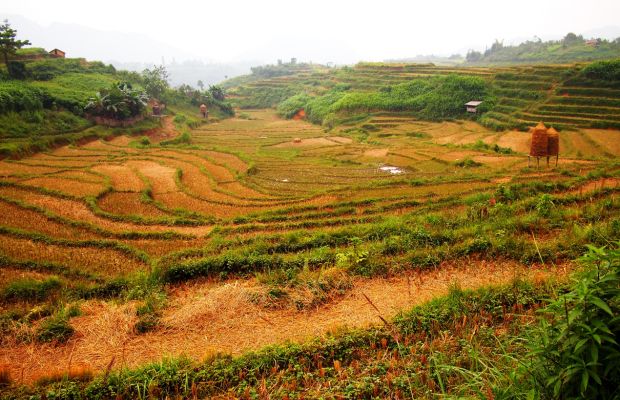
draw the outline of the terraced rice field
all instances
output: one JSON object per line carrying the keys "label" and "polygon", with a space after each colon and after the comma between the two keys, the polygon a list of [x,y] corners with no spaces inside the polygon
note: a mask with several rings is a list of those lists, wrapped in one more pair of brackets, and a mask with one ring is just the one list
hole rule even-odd
{"label": "terraced rice field", "polygon": [[[545,264],[553,249],[562,248],[561,233],[575,238],[575,246],[595,235],[579,229],[614,229],[618,214],[619,130],[585,130],[562,132],[560,165],[556,168],[528,169],[529,134],[513,131],[495,132],[472,122],[423,122],[401,115],[376,115],[366,122],[378,128],[365,138],[345,127],[327,132],[309,122],[279,119],[272,110],[245,110],[250,118],[235,118],[202,126],[192,132],[192,145],[139,147],[131,136],[64,147],[23,160],[0,160],[0,291],[5,294],[18,279],[39,282],[56,277],[65,292],[52,291],[39,301],[3,296],[0,311],[14,313],[16,322],[39,304],[80,303],[83,313],[74,320],[79,334],[64,343],[42,344],[16,336],[3,339],[0,363],[10,363],[12,374],[31,382],[43,376],[56,359],[104,370],[114,353],[124,360],[116,365],[138,365],[171,354],[194,353],[199,358],[216,351],[242,351],[285,340],[299,340],[334,329],[340,323],[363,327],[374,320],[360,294],[368,293],[391,314],[436,292],[444,293],[455,280],[470,288],[513,278],[516,271],[529,270],[524,275],[561,273],[542,265],[529,272],[531,264]],[[145,334],[134,327],[143,315],[135,310],[150,300],[158,323]],[[167,301],[151,300],[147,277],[155,277],[165,283],[156,289]],[[536,214],[542,193],[553,196],[550,214],[541,217]],[[38,326],[36,318],[16,328],[24,336]],[[426,72],[402,70],[395,80]],[[423,284],[410,286],[411,270]],[[546,80],[538,80],[541,90],[552,90]],[[551,223],[554,213],[561,213],[562,224]],[[565,256],[559,255],[558,264],[570,269]],[[514,151],[494,152],[494,144]],[[487,69],[475,69],[470,72],[487,76]]]}
{"label": "terraced rice field", "polygon": [[[237,99],[254,101],[258,93],[280,93],[280,98],[274,94],[275,105],[295,93],[322,94],[335,85],[344,85],[351,91],[363,92],[372,91],[422,78],[452,74],[481,77],[489,82],[497,102],[490,112],[485,113],[480,122],[487,127],[498,130],[518,128],[522,130],[541,121],[558,129],[573,130],[577,128],[620,128],[620,91],[614,83],[579,78],[579,70],[586,64],[508,66],[498,67],[442,67],[420,64],[388,64],[360,63],[351,68],[343,69],[307,68],[292,75],[261,79],[231,87],[231,92]],[[381,125],[389,129],[396,120],[390,118]]]}

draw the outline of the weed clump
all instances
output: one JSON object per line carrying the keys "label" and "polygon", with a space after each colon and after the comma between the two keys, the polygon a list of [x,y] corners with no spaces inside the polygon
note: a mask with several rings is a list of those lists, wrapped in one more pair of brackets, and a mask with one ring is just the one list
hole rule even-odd
{"label": "weed clump", "polygon": [[53,276],[41,281],[28,278],[13,281],[6,286],[2,291],[1,297],[6,300],[36,301],[40,301],[45,299],[53,292],[61,288],[63,282],[57,277]]}
{"label": "weed clump", "polygon": [[37,341],[42,342],[49,342],[64,343],[74,334],[75,330],[69,323],[69,318],[79,315],[80,312],[78,307],[70,307],[68,308],[62,308],[55,314],[43,320],[37,329],[35,336]]}
{"label": "weed clump", "polygon": [[482,166],[483,164],[474,160],[470,158],[464,158],[466,159],[456,161],[454,164],[455,166],[463,168],[473,168]]}

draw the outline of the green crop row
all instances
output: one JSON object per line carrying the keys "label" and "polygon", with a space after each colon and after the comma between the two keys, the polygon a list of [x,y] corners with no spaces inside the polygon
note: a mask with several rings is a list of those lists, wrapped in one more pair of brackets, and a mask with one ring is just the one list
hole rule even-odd
{"label": "green crop row", "polygon": [[620,116],[620,107],[616,108],[611,108],[595,106],[583,105],[574,105],[572,104],[568,105],[552,104],[548,103],[540,106],[536,110],[543,111],[550,111],[561,112],[567,114],[572,114],[574,113],[579,114],[586,113],[602,115],[607,115]]}
{"label": "green crop row", "polygon": [[[560,96],[567,95],[583,96],[592,97],[600,97],[611,98],[615,99],[620,98],[620,89],[609,89],[597,87],[592,88],[590,87],[558,87],[555,91],[556,94]],[[592,100],[596,102],[596,99]]]}
{"label": "green crop row", "polygon": [[530,81],[513,81],[499,80],[495,79],[494,83],[497,87],[504,88],[513,89],[536,90],[548,90],[552,87],[552,83],[548,82]]}
{"label": "green crop row", "polygon": [[563,96],[561,97],[552,97],[549,104],[567,104],[576,105],[610,107],[620,107],[620,99],[615,98],[593,97],[583,97]]}

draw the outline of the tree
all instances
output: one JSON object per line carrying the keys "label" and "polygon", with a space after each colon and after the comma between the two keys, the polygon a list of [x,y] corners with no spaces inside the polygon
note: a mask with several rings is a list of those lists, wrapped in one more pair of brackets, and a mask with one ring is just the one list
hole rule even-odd
{"label": "tree", "polygon": [[566,45],[582,42],[584,41],[583,36],[579,35],[578,37],[575,33],[569,32],[563,39],[563,44]]}
{"label": "tree", "polygon": [[497,52],[504,48],[503,47],[503,41],[500,42],[500,41],[496,39],[494,43],[492,44],[491,48],[485,51],[484,55],[487,56]]}
{"label": "tree", "polygon": [[21,80],[25,79],[27,75],[27,71],[24,63],[19,61],[13,60],[12,60],[7,64],[7,68],[9,76],[15,79]]}
{"label": "tree", "polygon": [[213,85],[214,86],[209,86],[209,91],[213,99],[220,101],[224,101],[225,99],[225,93],[222,87],[221,86]]}
{"label": "tree", "polygon": [[466,56],[466,60],[469,62],[474,62],[479,61],[482,57],[482,53],[474,50],[469,50]]}
{"label": "tree", "polygon": [[202,80],[198,80],[197,85],[200,89],[201,91],[204,90],[204,84]]}
{"label": "tree", "polygon": [[168,79],[169,75],[164,65],[159,66],[154,66],[153,69],[145,69],[142,73],[142,78],[146,92],[151,98],[155,98],[159,99],[165,91],[169,86]]}
{"label": "tree", "polygon": [[8,68],[9,60],[9,56],[12,56],[16,54],[17,50],[27,45],[31,45],[30,41],[26,40],[16,40],[17,31],[11,28],[9,22],[5,18],[4,24],[0,25],[0,52],[3,56],[5,64]]}

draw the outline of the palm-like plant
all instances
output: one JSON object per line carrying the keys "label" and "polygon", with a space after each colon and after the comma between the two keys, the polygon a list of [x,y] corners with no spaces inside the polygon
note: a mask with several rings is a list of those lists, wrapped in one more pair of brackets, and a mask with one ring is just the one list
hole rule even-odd
{"label": "palm-like plant", "polygon": [[142,113],[147,105],[148,97],[144,91],[133,89],[129,83],[123,82],[117,82],[107,89],[102,90],[96,93],[94,97],[90,98],[85,108],[86,111],[94,115],[102,116],[117,119],[127,119],[138,115]]}

